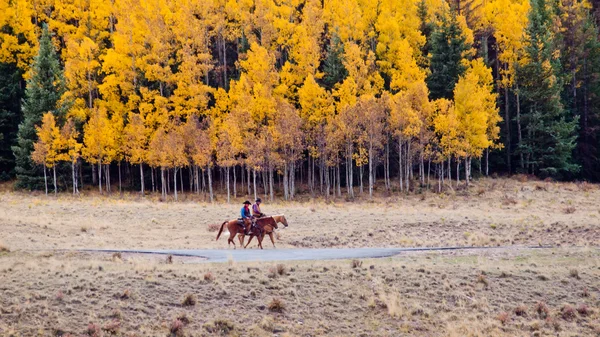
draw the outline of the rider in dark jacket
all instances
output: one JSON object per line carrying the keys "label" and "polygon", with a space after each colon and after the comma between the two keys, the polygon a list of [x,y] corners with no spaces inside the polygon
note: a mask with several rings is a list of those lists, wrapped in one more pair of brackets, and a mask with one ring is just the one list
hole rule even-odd
{"label": "rider in dark jacket", "polygon": [[253,226],[255,222],[250,210],[249,205],[252,205],[251,204],[247,199],[243,204],[243,206],[240,213],[242,221],[242,226],[244,227],[244,231],[246,235],[247,235],[251,234],[251,230],[249,231],[248,232],[248,228],[252,229]]}

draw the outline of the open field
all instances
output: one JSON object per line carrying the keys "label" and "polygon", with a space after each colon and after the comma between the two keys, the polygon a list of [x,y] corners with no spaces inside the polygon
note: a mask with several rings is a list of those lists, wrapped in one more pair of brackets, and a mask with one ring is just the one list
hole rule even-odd
{"label": "open field", "polygon": [[299,262],[281,264],[265,263],[191,264],[175,256],[171,265],[162,257],[69,253],[4,253],[0,259],[0,311],[0,334],[6,336],[112,335],[123,336],[320,336],[554,336],[600,336],[600,253],[594,249],[562,249],[540,251],[487,251],[483,253],[404,254],[398,257],[357,262],[345,261]]}
{"label": "open field", "polygon": [[[429,194],[377,198],[374,202],[364,201],[355,202],[314,200],[290,203],[266,201],[262,208],[268,214],[284,213],[290,224],[288,228],[278,231],[278,248],[287,248],[452,246],[463,245],[487,246],[510,245],[600,246],[600,189],[597,185],[541,182],[522,182],[506,179],[487,179],[476,182],[466,191],[443,194]],[[8,192],[0,193],[0,226],[3,230],[0,240],[14,249],[120,248],[125,249],[170,249],[227,248],[226,237],[215,242],[216,232],[208,227],[238,216],[243,198],[229,204],[212,204],[195,202],[188,197],[188,201],[164,203],[153,201],[152,197],[140,201],[136,195],[106,197],[90,196],[74,198],[65,193],[57,198]],[[272,247],[268,241],[264,248]]]}
{"label": "open field", "polygon": [[600,190],[597,185],[489,179],[476,182],[470,189],[440,195],[428,194],[360,200],[356,202],[311,200],[289,203],[265,203],[263,209],[269,213],[285,213],[291,226],[277,231],[277,248],[381,247],[408,246],[494,246],[553,245],[556,249],[532,250],[515,247],[473,251],[403,253],[395,257],[365,260],[203,263],[201,259],[176,257],[169,264],[165,256],[151,255],[68,252],[62,249],[93,248],[162,249],[227,248],[226,238],[215,241],[214,225],[238,215],[240,199],[230,205],[195,202],[191,197],[180,203],[161,203],[152,197],[140,200],[134,195],[103,197],[91,195],[74,198],[62,193],[58,198],[4,191],[0,193],[0,336],[311,336],[596,336],[600,336],[600,211]]}

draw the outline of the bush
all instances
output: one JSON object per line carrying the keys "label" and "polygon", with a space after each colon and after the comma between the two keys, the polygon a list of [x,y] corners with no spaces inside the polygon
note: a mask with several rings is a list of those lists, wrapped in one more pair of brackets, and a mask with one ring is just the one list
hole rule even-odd
{"label": "bush", "polygon": [[577,308],[577,312],[582,316],[587,316],[591,314],[592,312],[586,304],[580,304]]}
{"label": "bush", "polygon": [[572,214],[576,212],[576,208],[571,206],[566,208],[562,211],[566,214]]}
{"label": "bush", "polygon": [[497,318],[503,325],[507,324],[510,320],[510,314],[507,312],[501,312],[497,317]]}
{"label": "bush", "polygon": [[204,328],[210,333],[217,334],[221,334],[226,335],[235,330],[235,327],[233,323],[228,320],[222,319],[217,319],[210,323],[208,323],[204,324]]}
{"label": "bush", "polygon": [[352,268],[357,269],[357,268],[361,268],[362,264],[362,261],[355,259],[353,260],[352,261]]}
{"label": "bush", "polygon": [[100,327],[96,324],[92,323],[89,323],[87,328],[85,334],[92,337],[98,337],[101,335],[101,331]]}
{"label": "bush", "polygon": [[206,272],[203,277],[204,280],[208,282],[213,282],[215,278],[213,274],[210,272]]}
{"label": "bush", "polygon": [[518,305],[514,310],[514,314],[517,316],[523,317],[527,317],[527,307],[524,305]]}
{"label": "bush", "polygon": [[286,306],[285,305],[285,304],[281,299],[275,298],[271,300],[271,301],[268,305],[268,309],[272,312],[278,312],[280,313],[284,311]]}
{"label": "bush", "polygon": [[102,329],[103,330],[108,334],[111,335],[117,335],[119,334],[120,326],[120,322],[117,320],[113,320],[105,325]]}
{"label": "bush", "polygon": [[197,301],[197,300],[194,294],[186,294],[182,302],[182,306],[192,306],[196,305]]}
{"label": "bush", "polygon": [[580,279],[580,277],[577,269],[571,269],[569,272],[570,277],[577,278],[575,279]]}
{"label": "bush", "polygon": [[184,328],[185,324],[180,320],[179,319],[175,319],[171,324],[170,329],[170,336],[173,337],[179,337],[184,336]]}
{"label": "bush", "polygon": [[285,275],[287,274],[287,270],[286,266],[282,264],[278,264],[276,267],[277,274],[281,276]]}
{"label": "bush", "polygon": [[545,302],[541,301],[535,305],[535,310],[540,318],[544,319],[548,317],[549,317],[549,313],[550,311],[548,307]]}
{"label": "bush", "polygon": [[562,307],[561,312],[561,314],[562,318],[568,321],[570,321],[576,317],[576,311],[574,307],[568,304],[566,304]]}

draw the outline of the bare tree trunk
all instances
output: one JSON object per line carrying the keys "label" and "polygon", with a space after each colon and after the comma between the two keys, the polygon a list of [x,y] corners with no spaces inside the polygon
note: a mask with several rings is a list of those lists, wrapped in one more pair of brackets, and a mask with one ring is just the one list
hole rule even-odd
{"label": "bare tree trunk", "polygon": [[183,168],[179,168],[178,171],[179,171],[180,183],[180,190],[183,195],[184,192],[183,175],[182,170],[183,172]]}
{"label": "bare tree trunk", "polygon": [[256,201],[257,197],[257,193],[256,176],[256,170],[257,169],[253,168],[253,186],[254,198]]}
{"label": "bare tree trunk", "polygon": [[229,174],[230,168],[228,165],[225,169],[226,186],[227,192],[227,202],[230,203],[230,181]]}
{"label": "bare tree trunk", "polygon": [[236,171],[236,167],[235,165],[232,167],[233,171],[233,192],[234,198],[237,198],[237,178]]}
{"label": "bare tree trunk", "polygon": [[154,167],[151,167],[151,178],[152,192],[156,192],[155,177],[155,171]]}
{"label": "bare tree trunk", "polygon": [[248,166],[246,166],[247,176],[247,191],[248,191],[247,195],[250,196],[252,194],[251,187],[251,174],[250,167]]}
{"label": "bare tree trunk", "polygon": [[410,150],[411,140],[410,142],[410,138],[407,143],[406,158],[406,172],[405,176],[406,182],[406,189],[408,193],[410,190],[410,177],[412,169],[411,165]]}
{"label": "bare tree trunk", "polygon": [[428,160],[427,179],[427,189],[431,188],[430,187],[430,179],[431,163],[431,158],[429,158]]}
{"label": "bare tree trunk", "polygon": [[214,200],[212,184],[212,180],[211,167],[207,165],[208,184],[209,190],[209,198],[212,203]]}
{"label": "bare tree trunk", "polygon": [[398,173],[400,191],[403,191],[403,175],[402,156],[402,142],[400,138],[398,141],[399,160],[399,164]]}
{"label": "bare tree trunk", "polygon": [[178,170],[176,166],[173,170],[174,184],[174,196],[176,202],[178,200],[177,187],[177,172]]}
{"label": "bare tree trunk", "polygon": [[374,158],[373,151],[373,147],[372,142],[369,146],[369,197],[372,198],[373,192],[373,183],[374,185],[373,178],[373,156]]}
{"label": "bare tree trunk", "polygon": [[389,136],[386,143],[385,153],[386,152],[385,156],[384,167],[384,179],[387,192],[391,189],[390,176],[389,168],[390,166],[390,157],[389,140]]}
{"label": "bare tree trunk", "polygon": [[510,175],[512,170],[511,163],[511,140],[510,125],[509,100],[509,91],[508,86],[505,86],[504,90],[505,102],[505,112],[506,134],[506,146],[507,162],[507,166],[509,175]]}
{"label": "bare tree trunk", "polygon": [[456,165],[456,185],[458,188],[460,180],[459,175],[460,164],[460,160],[457,156]]}
{"label": "bare tree trunk", "polygon": [[54,191],[55,197],[57,194],[57,186],[56,169],[56,163],[54,163],[53,168],[53,177]]}
{"label": "bare tree trunk", "polygon": [[166,191],[165,180],[164,167],[161,166],[161,196],[163,200],[166,200]]}
{"label": "bare tree trunk", "polygon": [[274,182],[273,168],[270,164],[269,171],[269,193],[270,201],[273,201],[274,197],[274,190],[273,186]]}
{"label": "bare tree trunk", "polygon": [[102,168],[101,161],[102,160],[98,159],[98,179],[99,193],[102,194]]}
{"label": "bare tree trunk", "polygon": [[485,173],[486,177],[489,176],[489,149],[490,148],[486,149],[486,153],[485,168]]}
{"label": "bare tree trunk", "polygon": [[78,193],[77,188],[77,182],[75,170],[75,164],[72,160],[71,162],[72,166],[72,179],[73,195],[75,195]]}
{"label": "bare tree trunk", "polygon": [[465,179],[467,187],[469,186],[469,160],[467,155],[465,158]]}
{"label": "bare tree trunk", "polygon": [[361,165],[360,167],[359,165],[360,184],[360,193],[362,196],[363,192],[363,166],[365,165]]}
{"label": "bare tree trunk", "polygon": [[[517,125],[518,137],[519,147],[522,148],[522,131],[521,127],[520,110],[520,98],[518,88],[517,86],[516,98],[517,114]],[[520,166],[523,170],[525,166],[524,162],[524,158],[522,150],[520,148],[519,152],[520,156]]]}
{"label": "bare tree trunk", "polygon": [[144,196],[144,177],[143,164],[141,161],[139,165],[140,169],[140,173],[141,187],[141,195]]}
{"label": "bare tree trunk", "polygon": [[289,194],[288,187],[288,166],[287,162],[284,162],[283,184],[284,194],[284,199],[288,201],[289,197],[288,192]]}
{"label": "bare tree trunk", "polygon": [[338,197],[341,197],[341,176],[340,172],[341,168],[340,169],[340,165],[338,162],[337,169],[337,187]]}
{"label": "bare tree trunk", "polygon": [[449,185],[451,186],[452,179],[451,174],[451,158],[449,155],[448,162],[448,177]]}

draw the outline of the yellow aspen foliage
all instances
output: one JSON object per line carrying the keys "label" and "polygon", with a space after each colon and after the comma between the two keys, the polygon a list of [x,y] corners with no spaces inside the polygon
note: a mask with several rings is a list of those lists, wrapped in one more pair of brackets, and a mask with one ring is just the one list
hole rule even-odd
{"label": "yellow aspen foliage", "polygon": [[466,155],[462,148],[462,140],[459,134],[459,121],[452,101],[445,99],[439,99],[434,102],[435,108],[435,116],[433,120],[433,126],[439,140],[439,145],[441,149],[441,156],[440,160],[444,160],[456,156],[460,157]]}
{"label": "yellow aspen foliage", "polygon": [[124,133],[123,150],[128,161],[132,164],[138,164],[146,162],[149,138],[149,131],[146,127],[143,118],[138,114],[133,113],[129,115],[128,122],[124,129]]}
{"label": "yellow aspen foliage", "polygon": [[49,112],[43,114],[41,126],[36,126],[36,130],[38,138],[37,142],[34,145],[34,150],[32,154],[32,161],[49,168],[53,168],[57,162],[61,160],[61,156],[62,144],[60,130],[56,123],[53,113]]}
{"label": "yellow aspen foliage", "polygon": [[26,73],[37,50],[37,44],[36,29],[32,19],[36,14],[36,10],[28,0],[0,0],[0,27],[4,27],[0,32],[0,63],[14,63]]}
{"label": "yellow aspen foliage", "polygon": [[112,161],[116,154],[115,134],[107,114],[106,108],[102,107],[94,109],[88,121],[84,127],[84,136],[83,140],[84,146],[82,149],[82,156],[89,162],[93,164],[108,164]]}
{"label": "yellow aspen foliage", "polygon": [[498,113],[498,109],[496,105],[497,94],[493,93],[493,80],[490,68],[486,67],[482,59],[477,59],[472,61],[464,76],[459,79],[454,91],[454,102],[456,115],[459,123],[458,130],[461,136],[464,149],[464,155],[471,157],[477,157],[481,156],[484,149],[492,146],[494,142],[498,137],[498,132],[488,132],[490,127],[495,128],[497,124],[501,119]]}
{"label": "yellow aspen foliage", "polygon": [[376,55],[370,50],[366,51],[355,43],[350,42],[345,45],[344,54],[344,59],[343,63],[348,73],[348,77],[353,78],[356,83],[357,91],[358,96],[366,94],[371,95],[376,95],[380,93],[384,85],[384,81],[380,74],[376,69]]}
{"label": "yellow aspen foliage", "polygon": [[61,142],[63,143],[61,147],[65,151],[61,155],[60,160],[67,161],[73,164],[77,162],[81,155],[81,150],[84,145],[78,142],[79,135],[79,131],[76,129],[74,120],[71,118],[69,118],[60,130]]}

